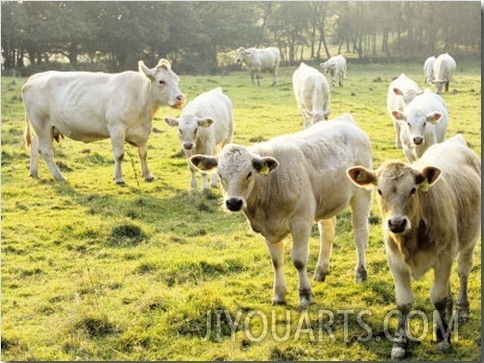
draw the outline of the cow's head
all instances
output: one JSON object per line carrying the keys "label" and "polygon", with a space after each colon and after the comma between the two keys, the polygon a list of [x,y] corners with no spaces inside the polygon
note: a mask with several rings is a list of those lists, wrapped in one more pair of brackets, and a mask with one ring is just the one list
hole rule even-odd
{"label": "cow's head", "polygon": [[229,144],[224,147],[219,155],[215,157],[204,155],[194,155],[189,159],[192,165],[203,171],[210,171],[216,167],[222,184],[224,195],[224,206],[231,211],[240,211],[247,207],[247,200],[253,190],[256,179],[260,176],[265,177],[279,167],[279,162],[275,159],[271,157],[263,157],[250,151],[247,147],[235,144]]}
{"label": "cow's head", "polygon": [[161,59],[156,67],[150,69],[145,65],[143,61],[139,61],[139,72],[148,78],[151,83],[151,91],[153,99],[157,106],[169,106],[173,108],[182,108],[186,101],[185,97],[178,87],[179,77],[172,71],[170,62],[165,59]]}
{"label": "cow's head", "polygon": [[178,119],[174,117],[166,116],[165,115],[164,120],[169,126],[174,127],[178,127],[178,135],[184,152],[189,152],[195,149],[197,145],[198,138],[201,128],[208,128],[214,123],[214,119],[210,117],[198,118],[192,114],[184,114]]}
{"label": "cow's head", "polygon": [[396,110],[392,111],[393,116],[400,124],[402,128],[401,132],[406,133],[413,144],[418,145],[425,143],[425,130],[427,126],[427,123],[432,123],[430,124],[436,125],[442,117],[442,114],[437,111],[425,114],[420,110],[416,109],[409,112],[403,112]]}
{"label": "cow's head", "polygon": [[360,187],[368,189],[376,188],[378,205],[383,221],[383,228],[387,231],[397,234],[402,234],[407,232],[413,227],[411,222],[419,213],[419,201],[420,193],[425,193],[429,192],[429,188],[439,179],[441,172],[437,167],[427,166],[421,170],[414,169],[409,165],[399,161],[391,161],[384,164],[377,170],[373,171],[361,166],[352,167],[347,170],[347,174],[354,184]]}
{"label": "cow's head", "polygon": [[434,80],[430,82],[435,85],[437,94],[441,94],[443,86],[446,82],[445,80],[437,80],[439,81]]}
{"label": "cow's head", "polygon": [[243,47],[239,47],[236,51],[236,60],[235,58],[236,64],[240,64],[246,60],[247,58],[247,57],[251,55],[251,52],[247,50]]}
{"label": "cow's head", "polygon": [[332,74],[335,72],[336,68],[336,64],[335,64],[329,60],[325,62],[320,64],[320,65],[324,70],[326,74]]}

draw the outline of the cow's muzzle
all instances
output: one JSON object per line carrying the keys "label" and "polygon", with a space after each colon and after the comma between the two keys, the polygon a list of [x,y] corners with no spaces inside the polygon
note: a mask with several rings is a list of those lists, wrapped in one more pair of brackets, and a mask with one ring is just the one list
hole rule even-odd
{"label": "cow's muzzle", "polygon": [[227,199],[225,202],[227,209],[234,212],[239,211],[242,209],[243,204],[243,200],[239,198],[235,198],[234,197]]}
{"label": "cow's muzzle", "polygon": [[424,141],[423,137],[418,136],[413,138],[413,143],[416,145],[421,145],[423,142]]}
{"label": "cow's muzzle", "polygon": [[174,105],[171,105],[172,108],[178,109],[182,109],[185,104],[185,102],[186,100],[184,95],[182,94],[181,94],[176,97],[176,101]]}
{"label": "cow's muzzle", "polygon": [[408,223],[409,225],[407,218],[403,217],[395,217],[393,218],[389,218],[387,221],[387,225],[389,230],[393,233],[399,234],[405,232],[408,228]]}

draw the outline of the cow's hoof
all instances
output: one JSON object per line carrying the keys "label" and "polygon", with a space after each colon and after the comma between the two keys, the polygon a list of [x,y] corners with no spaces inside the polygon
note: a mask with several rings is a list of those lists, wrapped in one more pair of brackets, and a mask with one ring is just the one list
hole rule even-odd
{"label": "cow's hoof", "polygon": [[368,273],[365,267],[361,266],[357,268],[355,272],[355,279],[356,283],[360,283],[367,280],[368,276]]}
{"label": "cow's hoof", "polygon": [[126,186],[126,184],[124,180],[122,181],[116,181],[116,185],[121,186]]}
{"label": "cow's hoof", "polygon": [[317,268],[317,269],[313,277],[314,280],[317,281],[324,282],[326,277],[329,273],[329,271],[325,271],[321,269]]}
{"label": "cow's hoof", "polygon": [[448,341],[442,341],[438,343],[437,346],[438,351],[443,352],[449,352],[452,348],[451,343]]}
{"label": "cow's hoof", "polygon": [[155,179],[155,177],[151,175],[150,175],[146,177],[145,176],[145,181],[149,182],[153,182]]}
{"label": "cow's hoof", "polygon": [[395,360],[399,360],[404,358],[406,354],[406,350],[402,347],[393,347],[391,353],[391,358]]}
{"label": "cow's hoof", "polygon": [[281,299],[275,298],[272,300],[272,305],[275,306],[282,306],[286,305],[286,303],[285,299]]}
{"label": "cow's hoof", "polygon": [[299,306],[299,311],[303,311],[308,310],[310,305],[311,305],[311,299],[303,298],[305,299],[301,299]]}

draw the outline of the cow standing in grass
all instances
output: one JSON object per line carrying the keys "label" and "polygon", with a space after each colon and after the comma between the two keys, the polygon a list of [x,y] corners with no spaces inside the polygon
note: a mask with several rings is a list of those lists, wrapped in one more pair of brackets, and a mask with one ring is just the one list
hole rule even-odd
{"label": "cow standing in grass", "polygon": [[397,308],[400,313],[398,327],[391,355],[393,359],[400,359],[406,356],[409,340],[409,333],[406,321],[414,299],[411,287],[411,278],[419,279],[430,269],[434,269],[434,280],[430,292],[430,299],[438,314],[440,325],[435,326],[439,350],[447,351],[451,346],[448,324],[452,313],[453,298],[451,292],[450,279],[453,261],[457,255],[458,261],[457,270],[460,282],[459,295],[457,301],[458,317],[461,322],[469,319],[469,303],[467,294],[468,280],[472,268],[473,252],[480,233],[481,217],[481,167],[480,158],[468,148],[462,136],[456,135],[448,141],[431,146],[424,154],[420,160],[410,165],[397,161],[386,162],[376,172],[364,167],[353,167],[348,170],[348,175],[355,184],[365,188],[376,188],[378,205],[383,218],[383,224],[386,253],[395,286]]}
{"label": "cow standing in grass", "polygon": [[[147,167],[147,141],[152,129],[152,118],[160,106],[168,106],[181,109],[186,99],[178,87],[179,78],[171,69],[171,65],[166,59],[161,59],[156,67],[149,70],[141,60],[139,64],[139,72],[128,71],[114,74],[86,72],[68,72],[50,71],[36,74],[30,77],[22,89],[22,95],[26,116],[25,142],[31,146],[30,176],[38,178],[38,165],[39,153],[43,158],[56,181],[66,181],[53,158],[53,139],[57,140],[64,135],[74,140],[88,142],[110,138],[113,150],[115,166],[114,179],[117,184],[125,184],[121,168],[124,155],[124,142],[137,146],[141,164],[143,178],[148,181],[155,179]],[[32,138],[30,126],[35,130]]]}
{"label": "cow standing in grass", "polygon": [[320,252],[314,280],[323,281],[329,271],[329,261],[335,229],[336,216],[349,205],[351,209],[355,244],[357,249],[356,282],[367,280],[367,273],[365,253],[368,241],[368,219],[371,203],[371,192],[356,187],[346,176],[346,168],[362,163],[370,168],[372,157],[370,140],[349,114],[326,122],[319,122],[309,128],[294,134],[284,135],[249,147],[233,144],[226,145],[218,156],[196,155],[191,157],[190,162],[200,170],[209,171],[216,168],[220,176],[224,193],[224,206],[232,212],[243,211],[254,231],[263,235],[271,256],[275,275],[273,304],[286,304],[286,287],[283,268],[284,262],[284,249],[283,240],[288,234],[292,234],[293,242],[291,258],[299,277],[300,308],[306,308],[311,302],[312,294],[307,271],[309,247],[312,226],[317,221],[320,233]]}
{"label": "cow standing in grass", "polygon": [[402,142],[400,138],[401,128],[400,124],[393,114],[395,110],[403,112],[404,110],[416,96],[422,93],[417,83],[402,73],[390,83],[387,93],[387,109],[392,120],[395,131],[395,147],[402,149]]}
{"label": "cow standing in grass", "polygon": [[[187,104],[179,118],[165,116],[164,121],[170,126],[178,128],[178,134],[182,148],[187,158],[195,154],[200,154],[215,155],[217,146],[223,147],[226,144],[231,142],[234,130],[232,103],[229,97],[222,93],[221,87],[203,93]],[[197,189],[196,169],[189,163],[191,175],[190,184],[191,191]],[[202,171],[202,189],[208,189],[207,174]],[[213,173],[211,179],[211,187],[218,187],[218,178],[216,173]]]}
{"label": "cow standing in grass", "polygon": [[347,63],[346,59],[341,55],[337,55],[332,57],[325,62],[319,65],[325,70],[326,74],[330,74],[331,78],[331,83],[334,88],[336,81],[336,77],[338,78],[338,82],[340,87],[342,87],[344,83],[345,78],[347,69]]}
{"label": "cow standing in grass", "polygon": [[304,129],[317,122],[327,120],[328,116],[330,113],[329,107],[330,99],[330,90],[329,85],[324,75],[316,69],[305,64],[306,63],[301,63],[297,70],[293,74],[292,78],[295,97],[303,118]]}
{"label": "cow standing in grass", "polygon": [[448,92],[450,82],[453,76],[454,72],[456,68],[456,63],[454,59],[447,53],[442,53],[436,60],[434,66],[434,81],[432,82],[436,88],[436,93],[439,94],[442,92],[442,89],[445,85],[445,92]]}
{"label": "cow standing in grass", "polygon": [[433,82],[434,80],[434,67],[436,59],[436,57],[435,56],[431,56],[426,59],[424,63],[423,70],[425,78],[425,83],[428,84]]}
{"label": "cow standing in grass", "polygon": [[260,72],[270,72],[273,77],[272,86],[276,85],[276,78],[281,58],[279,50],[272,47],[259,49],[253,48],[246,49],[243,47],[237,48],[236,59],[237,64],[245,63],[251,75],[252,83],[255,86],[255,82],[254,78],[257,78],[258,87],[260,84]]}

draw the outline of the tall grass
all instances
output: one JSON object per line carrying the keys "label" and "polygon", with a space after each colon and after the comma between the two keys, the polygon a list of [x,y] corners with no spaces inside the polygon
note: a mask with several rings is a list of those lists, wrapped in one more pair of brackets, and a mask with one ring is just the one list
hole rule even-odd
{"label": "tall grass", "polygon": [[[26,80],[3,77],[2,82],[2,360],[377,360],[388,360],[392,342],[385,338],[383,324],[387,313],[395,308],[393,284],[385,258],[378,211],[375,203],[372,208],[368,254],[369,280],[361,284],[354,284],[353,270],[356,262],[349,210],[338,218],[337,233],[331,260],[331,272],[324,283],[312,282],[314,303],[305,317],[298,311],[297,274],[289,260],[290,238],[286,241],[286,275],[288,287],[288,307],[271,307],[273,273],[269,256],[261,236],[251,231],[243,215],[224,212],[220,205],[221,191],[189,192],[189,173],[187,163],[180,150],[176,132],[161,120],[164,115],[179,115],[179,111],[163,108],[156,114],[149,142],[148,164],[157,178],[153,183],[138,181],[139,162],[135,156],[122,165],[128,187],[117,187],[111,179],[114,165],[109,140],[86,144],[65,139],[55,148],[55,158],[68,179],[66,184],[55,183],[44,163],[40,162],[41,181],[28,178],[29,154],[22,146],[24,119],[19,89]],[[212,76],[181,76],[180,87],[190,100],[201,92],[220,86],[233,102],[236,127],[234,141],[245,145],[302,129],[302,120],[292,93],[291,76],[295,68],[282,68],[276,86],[271,88],[269,74],[262,78],[262,87],[253,87],[246,72]],[[331,118],[346,112],[351,113],[372,141],[375,168],[388,158],[404,159],[402,151],[394,148],[393,126],[386,111],[386,91],[391,79],[404,72],[424,87],[421,64],[350,65],[345,86],[331,89]],[[448,94],[444,94],[450,113],[449,136],[462,131],[472,150],[481,154],[480,126],[480,64],[459,65]],[[453,351],[447,355],[437,352],[430,332],[411,347],[411,360],[480,360],[481,250],[479,241],[470,282],[471,321],[459,327]],[[429,272],[423,280],[414,282],[415,307],[431,318],[432,308],[428,296],[433,274]],[[316,229],[310,241],[309,274],[314,272],[318,251],[318,239]],[[361,317],[373,333],[369,341],[360,340],[368,334],[356,316],[363,311],[368,312]],[[454,295],[459,290],[455,266],[451,282]],[[417,320],[411,326],[417,337],[422,332],[423,325]],[[220,330],[207,331],[207,324],[215,328],[220,313]],[[269,330],[262,341],[252,338],[261,336],[266,325]],[[396,321],[391,320],[389,333],[395,329]],[[240,325],[233,325],[238,315]]]}

